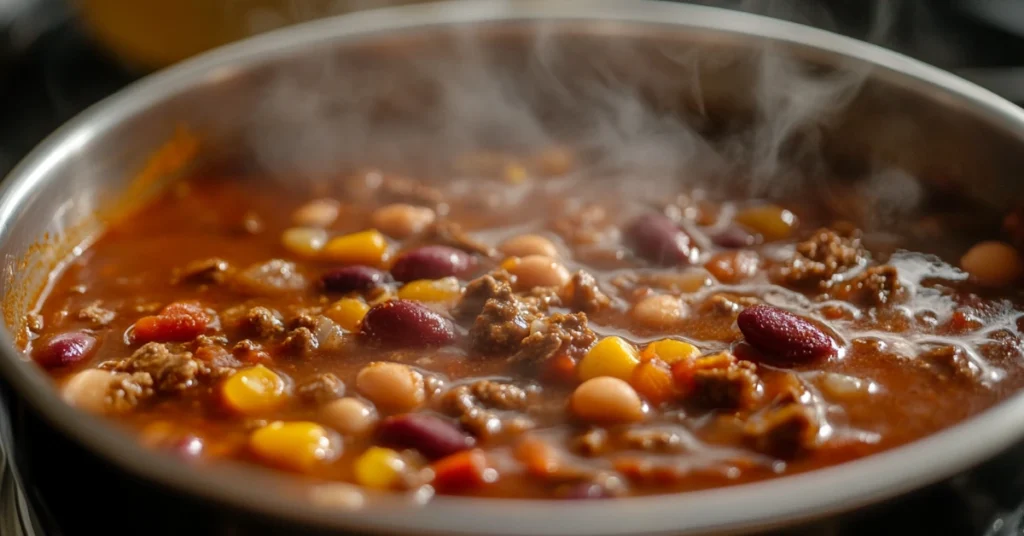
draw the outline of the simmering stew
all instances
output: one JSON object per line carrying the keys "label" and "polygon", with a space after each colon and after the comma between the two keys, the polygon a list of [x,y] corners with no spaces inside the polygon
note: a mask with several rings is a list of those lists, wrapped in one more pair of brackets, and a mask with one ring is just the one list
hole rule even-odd
{"label": "simmering stew", "polygon": [[311,190],[288,181],[210,172],[178,183],[154,202],[113,226],[56,273],[54,283],[26,324],[26,353],[53,376],[68,402],[132,430],[143,444],[201,464],[232,460],[287,471],[358,497],[367,489],[504,497],[599,498],[690,490],[753,481],[832,465],[894,447],[957,423],[1008,396],[1021,386],[1021,301],[1014,285],[1024,268],[1014,240],[1024,237],[1015,216],[990,226],[985,211],[961,209],[936,194],[917,215],[879,231],[849,216],[857,194],[789,200],[726,199],[680,181],[672,192],[638,178],[588,182],[571,174],[576,156],[557,147],[523,159],[491,157],[490,177],[428,181],[374,171],[351,173]]}

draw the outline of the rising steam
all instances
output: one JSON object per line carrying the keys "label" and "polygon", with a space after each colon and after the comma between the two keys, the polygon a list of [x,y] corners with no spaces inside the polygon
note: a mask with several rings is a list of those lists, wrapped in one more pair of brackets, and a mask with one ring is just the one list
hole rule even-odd
{"label": "rising steam", "polygon": [[[460,155],[483,150],[527,151],[554,143],[567,144],[583,156],[579,179],[604,185],[656,197],[677,190],[681,180],[701,189],[727,189],[731,195],[790,196],[828,172],[821,146],[827,128],[855,98],[869,74],[866,64],[810,66],[787,49],[767,42],[739,47],[615,36],[583,37],[567,35],[559,22],[534,26],[527,41],[503,41],[489,27],[461,28],[440,39],[411,35],[412,46],[370,49],[340,58],[300,60],[286,76],[275,77],[250,113],[249,142],[260,165],[275,176],[327,179],[347,167],[368,164],[409,169],[421,176],[446,175],[445,165]],[[746,2],[737,7],[829,27],[828,13],[799,9],[803,2]],[[917,202],[920,197],[903,179],[893,191],[901,211]],[[886,16],[876,16],[867,35],[878,40],[892,23]],[[884,10],[885,2],[875,2],[876,11]]]}

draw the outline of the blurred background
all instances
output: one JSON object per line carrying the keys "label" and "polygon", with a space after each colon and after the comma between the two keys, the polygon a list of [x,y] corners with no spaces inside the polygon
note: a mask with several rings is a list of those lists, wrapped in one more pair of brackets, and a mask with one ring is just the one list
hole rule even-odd
{"label": "blurred background", "polygon": [[[0,0],[0,175],[5,174],[23,154],[49,132],[77,112],[142,75],[221,44],[294,23],[335,14],[399,4],[420,3],[425,0]],[[886,46],[971,78],[1015,101],[1024,103],[1024,2],[1017,0],[705,0],[692,2],[749,11],[808,24]]]}
{"label": "blurred background", "polygon": [[[85,108],[140,77],[218,45],[299,22],[342,13],[399,4],[420,3],[425,0],[0,0],[0,178],[52,130]],[[122,475],[87,454],[74,449],[40,422],[0,384],[0,499],[11,499],[19,488],[8,465],[12,451],[20,476],[22,504],[0,502],[0,534],[75,535],[101,531],[105,534],[262,534],[271,526],[205,505],[189,505],[193,515],[171,519],[160,518],[160,501],[181,501]],[[1024,0],[709,0],[690,2],[747,11],[807,24],[885,46],[966,77],[1024,106]],[[1019,534],[1024,494],[1024,460],[1014,451],[973,472],[903,500],[860,512],[847,519],[815,525],[800,533],[855,534],[866,533]],[[138,489],[139,504],[108,504],[109,489]],[[16,530],[10,516],[35,517],[34,526]],[[29,503],[35,515],[27,515]]]}

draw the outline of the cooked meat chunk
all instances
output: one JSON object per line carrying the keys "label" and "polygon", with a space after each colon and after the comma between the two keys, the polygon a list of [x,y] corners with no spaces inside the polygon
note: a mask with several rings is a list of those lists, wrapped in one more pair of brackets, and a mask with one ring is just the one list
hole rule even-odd
{"label": "cooked meat chunk", "polygon": [[487,380],[480,380],[472,384],[455,386],[442,397],[441,402],[446,412],[458,418],[463,426],[477,437],[490,438],[502,433],[516,434],[531,428],[535,425],[530,418],[520,412],[526,409],[529,399],[529,394],[526,390],[511,384]]}
{"label": "cooked meat chunk", "polygon": [[693,387],[689,397],[695,404],[702,408],[731,410],[748,409],[760,396],[761,384],[756,372],[756,367],[753,363],[733,359],[724,361],[719,364],[694,371],[692,381]]}
{"label": "cooked meat chunk", "polygon": [[503,271],[485,275],[468,283],[460,300],[452,312],[455,319],[466,320],[472,319],[481,314],[487,301],[493,299],[501,301],[511,301],[514,297],[510,282],[509,274]]}
{"label": "cooked meat chunk", "polygon": [[233,280],[233,286],[240,293],[256,296],[277,296],[306,290],[307,282],[294,263],[278,259],[274,259],[266,262],[253,264],[236,274]]}
{"label": "cooked meat chunk", "polygon": [[260,306],[250,308],[239,321],[239,328],[245,333],[263,339],[270,338],[283,332],[284,327],[280,313],[271,309]]}
{"label": "cooked meat chunk", "polygon": [[310,354],[318,348],[319,342],[315,335],[309,328],[303,327],[299,327],[290,332],[282,343],[281,347],[281,351],[294,356],[304,356]]}
{"label": "cooked meat chunk", "polygon": [[481,402],[489,407],[506,410],[526,410],[532,390],[527,390],[508,383],[504,383],[490,380],[482,380],[473,383],[470,387],[472,394]]}
{"label": "cooked meat chunk", "polygon": [[687,449],[686,437],[678,430],[655,428],[657,429],[634,429],[626,430],[622,435],[622,439],[626,446],[631,449],[660,453],[681,453]]}
{"label": "cooked meat chunk", "polygon": [[289,320],[288,325],[289,329],[293,330],[295,329],[304,327],[310,330],[316,330],[320,320],[317,315],[311,313],[306,311],[301,311]]}
{"label": "cooked meat chunk", "polygon": [[719,293],[711,296],[701,303],[698,308],[700,313],[736,317],[744,308],[761,303],[757,298],[723,293]]}
{"label": "cooked meat chunk", "polygon": [[581,270],[575,273],[570,283],[566,286],[564,302],[573,310],[588,313],[593,313],[610,306],[610,298],[601,291],[594,277],[587,272]]}
{"label": "cooked meat chunk", "polygon": [[129,374],[122,374],[115,376],[111,383],[107,401],[109,408],[116,412],[121,412],[129,410],[137,406],[154,395],[154,381],[152,375],[146,372],[137,372]]}
{"label": "cooked meat chunk", "polygon": [[234,345],[231,350],[232,355],[244,362],[252,363],[270,360],[270,356],[259,343],[248,339],[243,339]]}
{"label": "cooked meat chunk", "polygon": [[918,356],[919,362],[940,376],[947,379],[964,379],[968,380],[977,378],[981,372],[979,368],[961,347],[952,345],[941,345],[930,348]]}
{"label": "cooked meat chunk", "polygon": [[239,368],[243,365],[241,361],[235,357],[232,353],[222,346],[214,344],[202,345],[195,350],[194,355],[197,360],[207,363],[212,367],[220,369],[223,368]]}
{"label": "cooked meat chunk", "polygon": [[744,430],[745,435],[755,450],[778,458],[789,459],[815,447],[819,426],[811,409],[799,403],[792,403],[767,409],[753,416],[748,422]]}
{"label": "cooked meat chunk", "polygon": [[230,266],[226,260],[216,257],[211,257],[190,262],[180,269],[176,269],[172,275],[172,283],[218,284],[224,282],[229,274]]}
{"label": "cooked meat chunk", "polygon": [[114,371],[132,374],[144,374],[150,376],[152,389],[157,393],[170,393],[184,390],[194,386],[203,378],[221,374],[225,372],[196,359],[191,352],[172,350],[171,344],[151,342],[142,346],[129,357],[121,360],[104,363],[103,367]]}
{"label": "cooked meat chunk", "polygon": [[531,326],[532,333],[521,341],[520,348],[509,361],[514,363],[535,364],[542,362],[558,354],[565,354],[576,359],[580,358],[593,345],[597,338],[596,334],[589,329],[586,315],[582,313],[566,314],[556,313],[541,319]]}
{"label": "cooked meat chunk", "polygon": [[902,297],[904,290],[899,280],[897,269],[890,265],[882,265],[869,268],[850,280],[835,286],[831,293],[836,298],[854,303],[877,307],[898,301]]}
{"label": "cooked meat chunk", "polygon": [[94,327],[104,327],[114,320],[116,314],[112,311],[102,307],[102,302],[97,300],[80,310],[77,315],[78,320],[88,321]]}
{"label": "cooked meat chunk", "polygon": [[312,376],[299,383],[296,389],[297,394],[304,399],[320,404],[328,402],[335,399],[343,397],[345,393],[345,384],[335,375],[331,373],[320,373]]}
{"label": "cooked meat chunk", "polygon": [[532,323],[542,317],[536,308],[527,304],[509,292],[501,292],[499,295],[486,301],[482,310],[476,318],[470,330],[472,348],[482,354],[510,354],[519,350],[521,342],[530,334]]}
{"label": "cooked meat chunk", "polygon": [[793,256],[777,270],[776,277],[781,283],[798,287],[815,286],[824,289],[831,285],[834,277],[861,265],[866,261],[867,255],[861,244],[860,238],[854,232],[844,237],[831,229],[819,229],[811,238],[798,244]]}

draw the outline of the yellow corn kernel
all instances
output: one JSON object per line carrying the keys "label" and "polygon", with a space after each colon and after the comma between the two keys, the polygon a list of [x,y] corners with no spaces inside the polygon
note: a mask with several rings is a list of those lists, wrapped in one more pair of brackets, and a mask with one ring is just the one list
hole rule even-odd
{"label": "yellow corn kernel", "polygon": [[322,426],[311,422],[287,422],[275,421],[253,432],[249,442],[251,450],[259,456],[274,464],[296,471],[308,471],[323,462],[329,461],[339,454],[340,443],[333,433]]}
{"label": "yellow corn kernel", "polygon": [[402,299],[415,300],[423,302],[446,302],[454,300],[460,297],[462,290],[457,278],[453,277],[446,277],[438,280],[417,280],[409,282],[399,289],[398,293],[398,297]]}
{"label": "yellow corn kernel", "polygon": [[356,481],[363,486],[376,489],[389,489],[399,482],[402,473],[405,468],[405,462],[397,452],[387,448],[374,446],[369,448],[355,460],[354,471]]}
{"label": "yellow corn kernel", "polygon": [[521,164],[505,164],[503,171],[503,177],[506,182],[513,184],[522,184],[528,177],[527,171]]}
{"label": "yellow corn kernel", "polygon": [[691,360],[697,358],[700,352],[696,347],[691,344],[681,341],[670,339],[663,339],[649,343],[641,354],[641,358],[646,361],[654,359],[658,359],[665,363],[670,365],[683,360]]}
{"label": "yellow corn kernel", "polygon": [[515,256],[506,258],[500,265],[500,269],[501,268],[507,271],[511,271],[515,269],[520,263],[521,259]]}
{"label": "yellow corn kernel", "polygon": [[334,303],[326,310],[324,314],[343,328],[348,331],[357,331],[360,322],[369,309],[369,306],[361,300],[356,298],[343,298]]}
{"label": "yellow corn kernel", "polygon": [[628,382],[635,368],[640,361],[637,351],[631,344],[617,336],[610,336],[601,340],[590,349],[577,366],[577,372],[579,379],[583,381],[602,376],[614,377]]}
{"label": "yellow corn kernel", "polygon": [[282,235],[282,245],[289,251],[296,254],[309,257],[314,256],[322,250],[327,241],[327,232],[323,229],[300,227],[286,229]]}
{"label": "yellow corn kernel", "polygon": [[764,205],[744,209],[735,216],[734,221],[762,235],[766,241],[782,240],[789,237],[797,223],[797,217],[791,212],[775,205]]}
{"label": "yellow corn kernel", "polygon": [[331,261],[346,264],[363,264],[373,266],[379,266],[383,264],[388,245],[385,236],[375,229],[363,231],[336,237],[327,242],[321,252],[322,257]]}
{"label": "yellow corn kernel", "polygon": [[221,388],[223,398],[228,407],[241,413],[256,413],[273,409],[285,401],[287,397],[285,381],[277,374],[261,364],[237,372],[225,380]]}

